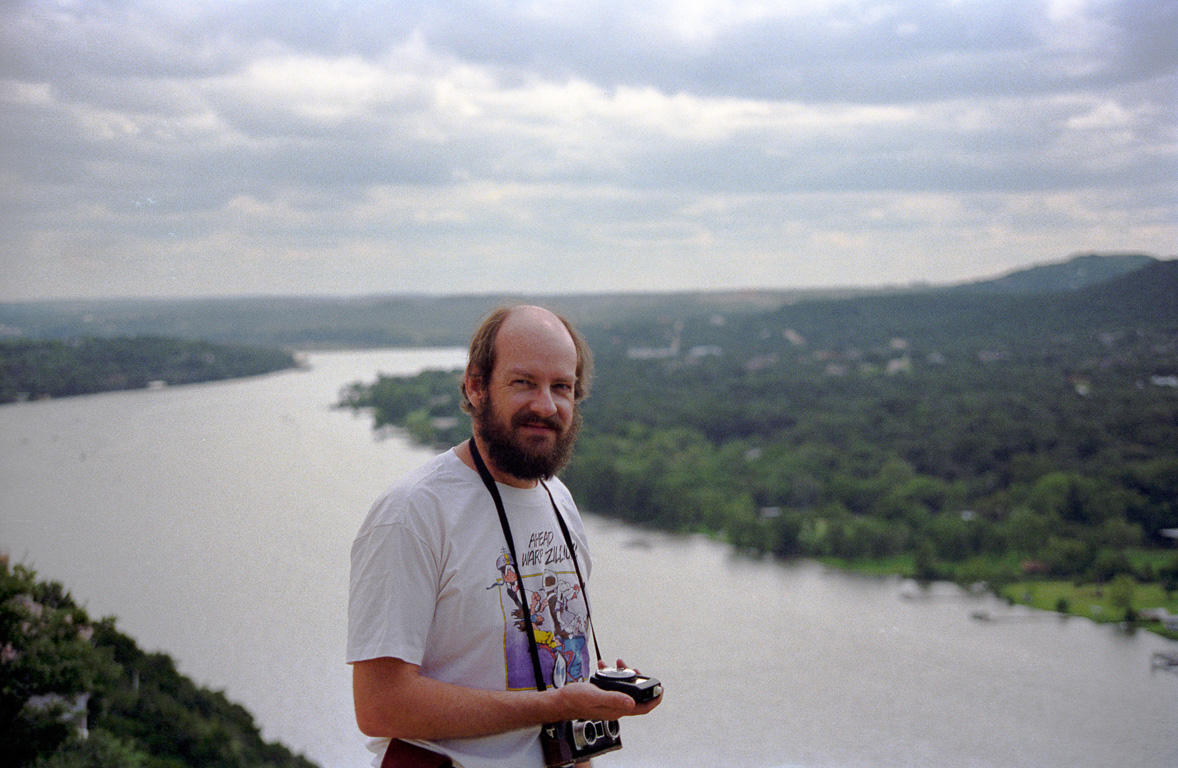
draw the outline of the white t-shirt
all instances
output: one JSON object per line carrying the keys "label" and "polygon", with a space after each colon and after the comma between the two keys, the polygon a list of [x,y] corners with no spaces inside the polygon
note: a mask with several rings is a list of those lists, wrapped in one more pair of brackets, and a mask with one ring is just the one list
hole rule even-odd
{"label": "white t-shirt", "polygon": [[[407,475],[375,501],[352,546],[347,661],[352,662],[391,656],[421,666],[422,673],[437,680],[485,690],[535,690],[533,661],[522,621],[520,594],[493,499],[479,476],[450,450]],[[586,602],[549,497],[543,487],[521,489],[499,484],[523,576],[547,687],[585,679],[591,674]],[[475,739],[450,739],[422,745],[446,752],[461,768],[543,767],[538,727]],[[557,478],[546,482],[569,530],[585,580],[591,567],[582,521],[567,489]],[[370,743],[378,765],[389,740]]]}

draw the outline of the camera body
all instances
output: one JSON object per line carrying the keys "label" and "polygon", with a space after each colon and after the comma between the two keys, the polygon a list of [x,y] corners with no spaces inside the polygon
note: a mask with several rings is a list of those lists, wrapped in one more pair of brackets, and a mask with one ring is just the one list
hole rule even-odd
{"label": "camera body", "polygon": [[598,721],[572,720],[542,725],[541,740],[546,768],[569,768],[577,763],[598,755],[621,749],[620,729],[618,721]]}
{"label": "camera body", "polygon": [[[618,721],[597,721],[573,720],[542,725],[541,738],[546,768],[568,768],[591,757],[620,749],[622,745]],[[639,704],[655,699],[663,694],[661,684],[657,679],[640,675],[632,669],[605,668],[597,671],[590,679],[591,683],[602,689],[626,693]]]}
{"label": "camera body", "polygon": [[604,690],[617,691],[631,696],[637,704],[641,704],[659,697],[662,693],[662,687],[660,681],[655,678],[640,675],[634,670],[622,668],[609,667],[598,670],[592,677],[590,681],[595,685]]}

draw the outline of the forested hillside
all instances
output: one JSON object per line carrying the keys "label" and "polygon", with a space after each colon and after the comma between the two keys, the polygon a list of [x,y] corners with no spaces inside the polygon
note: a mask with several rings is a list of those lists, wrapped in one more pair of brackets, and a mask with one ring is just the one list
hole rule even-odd
{"label": "forested hillside", "polygon": [[1123,275],[1143,269],[1157,259],[1145,254],[1079,254],[1064,262],[1041,265],[1013,272],[994,279],[964,284],[950,290],[968,293],[1043,293],[1076,290],[1108,281]]}
{"label": "forested hillside", "polygon": [[62,397],[125,389],[142,389],[154,382],[171,385],[194,383],[261,374],[295,366],[295,359],[290,351],[154,337],[105,339],[85,338],[67,341],[23,339],[0,341],[0,403],[48,397]]}
{"label": "forested hillside", "polygon": [[[744,548],[782,555],[888,560],[905,573],[1002,585],[1033,576],[1105,583],[1120,577],[1168,589],[1178,589],[1178,558],[1165,530],[1178,528],[1178,261],[1166,261],[1082,290],[1017,296],[935,292],[792,303],[772,312],[592,326],[585,329],[598,358],[598,376],[584,410],[586,428],[565,479],[588,510],[662,528],[718,533]],[[453,372],[407,380],[381,379],[374,387],[353,389],[345,400],[375,409],[377,421],[405,426],[421,439],[444,444],[462,439],[470,427],[458,412]]]}
{"label": "forested hillside", "polygon": [[216,766],[220,768],[315,768],[313,764],[278,744],[264,741],[251,715],[221,693],[201,688],[178,672],[170,656],[140,651],[134,640],[118,631],[112,618],[94,622],[57,583],[39,581],[31,570],[0,559],[0,768],[179,768],[183,766]]}

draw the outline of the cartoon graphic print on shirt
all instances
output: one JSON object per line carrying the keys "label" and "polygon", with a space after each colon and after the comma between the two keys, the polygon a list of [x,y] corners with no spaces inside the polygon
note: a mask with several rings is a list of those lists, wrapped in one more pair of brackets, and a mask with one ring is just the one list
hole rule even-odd
{"label": "cartoon graphic print on shirt", "polygon": [[521,554],[522,567],[516,570],[505,547],[496,564],[500,577],[487,589],[497,589],[504,618],[504,637],[506,686],[508,690],[536,689],[530,646],[526,635],[519,575],[521,570],[530,615],[546,686],[559,688],[567,683],[587,679],[590,666],[587,644],[587,607],[568,547],[549,531],[532,535],[527,547]]}

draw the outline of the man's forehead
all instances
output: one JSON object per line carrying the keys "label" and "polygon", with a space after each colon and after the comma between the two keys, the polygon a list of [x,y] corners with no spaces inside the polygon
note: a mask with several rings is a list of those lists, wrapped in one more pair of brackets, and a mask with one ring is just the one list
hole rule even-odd
{"label": "man's forehead", "polygon": [[498,370],[508,376],[546,377],[558,380],[566,380],[571,382],[576,380],[576,369],[575,360],[567,364],[562,364],[555,361],[545,361],[533,359],[516,361],[504,361],[497,366]]}
{"label": "man's forehead", "polygon": [[569,331],[557,317],[544,311],[524,311],[535,308],[523,308],[510,314],[499,330],[495,340],[497,356],[505,368],[520,369],[539,367],[550,368],[568,366],[574,374],[578,360],[576,345]]}
{"label": "man's forehead", "polygon": [[514,354],[510,353],[500,356],[495,366],[495,372],[498,376],[506,378],[521,377],[533,379],[544,379],[575,384],[577,377],[576,355],[556,354],[541,354],[537,350],[526,348],[517,348]]}

